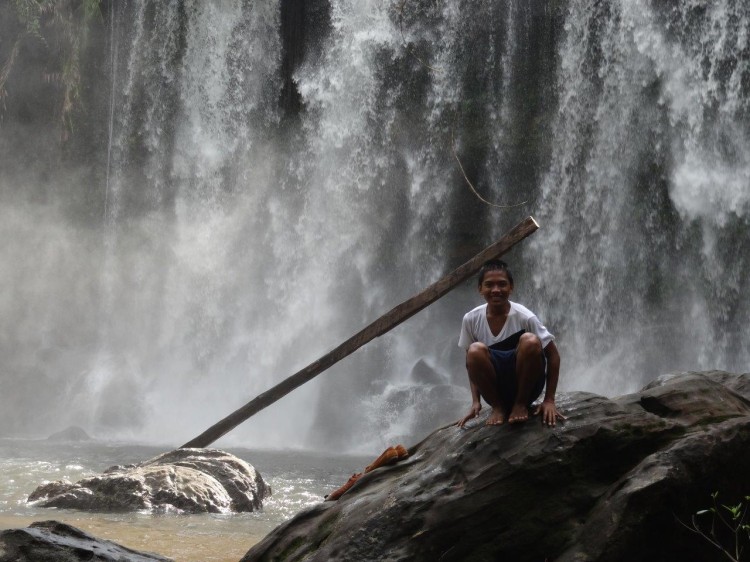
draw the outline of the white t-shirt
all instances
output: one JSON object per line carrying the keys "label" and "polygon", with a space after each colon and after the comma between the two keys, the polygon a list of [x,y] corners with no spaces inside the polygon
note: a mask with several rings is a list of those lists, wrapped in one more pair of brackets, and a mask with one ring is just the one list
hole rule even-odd
{"label": "white t-shirt", "polygon": [[522,330],[537,335],[544,349],[555,338],[541,322],[534,313],[522,305],[509,300],[511,307],[506,321],[498,336],[493,336],[486,317],[487,304],[481,305],[470,311],[464,315],[458,345],[466,351],[471,343],[478,342],[485,343],[488,347],[500,342]]}

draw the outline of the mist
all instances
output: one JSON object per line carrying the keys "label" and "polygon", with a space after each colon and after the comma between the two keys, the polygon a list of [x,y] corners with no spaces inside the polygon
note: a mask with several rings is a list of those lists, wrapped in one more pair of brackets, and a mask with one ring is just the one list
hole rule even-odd
{"label": "mist", "polygon": [[[88,25],[80,61],[81,87],[71,126],[59,129],[60,84],[47,78],[59,62],[35,39],[25,39],[8,76],[0,134],[0,434],[41,437],[75,423],[98,437],[176,444],[186,441],[264,390],[318,358],[371,321],[471,257],[529,214],[539,219],[541,229],[508,256],[516,277],[515,299],[533,309],[557,337],[562,356],[561,389],[616,394],[635,390],[664,371],[712,369],[749,370],[747,270],[750,247],[750,121],[749,14],[741,1],[723,0],[698,13],[685,1],[668,10],[648,2],[476,2],[470,10],[458,2],[417,2],[401,8],[379,2],[244,3],[131,1],[101,2],[101,17]],[[470,399],[457,338],[462,314],[481,302],[471,281],[233,431],[221,443],[266,448],[310,448],[333,442],[342,450],[370,452],[397,439],[412,440],[464,413]],[[482,203],[468,186],[457,157],[475,189],[499,208]],[[12,17],[3,17],[5,37],[19,35]],[[10,46],[3,42],[0,60],[7,60]]]}

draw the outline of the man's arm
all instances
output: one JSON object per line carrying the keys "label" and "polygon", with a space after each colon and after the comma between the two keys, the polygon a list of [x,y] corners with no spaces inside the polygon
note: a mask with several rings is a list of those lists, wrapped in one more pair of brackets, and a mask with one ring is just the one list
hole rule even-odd
{"label": "man's arm", "polygon": [[560,355],[553,340],[544,348],[544,352],[547,362],[547,374],[545,395],[543,401],[535,413],[540,413],[542,423],[548,426],[554,426],[557,418],[566,419],[557,409],[555,403],[555,396],[559,378],[560,361]]}

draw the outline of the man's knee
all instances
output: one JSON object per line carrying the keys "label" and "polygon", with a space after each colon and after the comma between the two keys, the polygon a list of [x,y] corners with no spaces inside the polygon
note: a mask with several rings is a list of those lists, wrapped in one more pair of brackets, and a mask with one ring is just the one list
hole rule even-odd
{"label": "man's knee", "polygon": [[488,346],[480,342],[473,342],[468,348],[466,356],[466,365],[468,369],[470,365],[473,365],[480,361],[484,361],[489,359],[489,350]]}
{"label": "man's knee", "polygon": [[537,335],[527,332],[522,335],[517,346],[517,356],[524,356],[526,357],[538,355],[542,356],[543,352],[541,341]]}

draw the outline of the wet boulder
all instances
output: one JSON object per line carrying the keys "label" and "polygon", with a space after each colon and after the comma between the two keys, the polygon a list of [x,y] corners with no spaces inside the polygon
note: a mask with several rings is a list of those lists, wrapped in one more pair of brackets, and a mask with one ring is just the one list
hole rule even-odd
{"label": "wet boulder", "polygon": [[156,554],[130,549],[108,540],[99,539],[75,527],[56,521],[33,522],[28,528],[6,530],[0,531],[0,562],[38,562],[42,561],[71,562],[91,561],[96,562],[170,562],[171,559]]}
{"label": "wet boulder", "polygon": [[464,430],[452,425],[439,429],[411,449],[408,459],[364,474],[338,501],[319,503],[278,527],[247,553],[242,562],[266,560],[310,561],[346,560],[479,561],[511,560],[524,561],[555,560],[559,562],[656,560],[719,560],[720,552],[685,526],[697,511],[711,506],[711,493],[718,490],[727,503],[747,495],[747,476],[750,472],[750,375],[708,372],[663,376],[639,392],[613,399],[579,391],[558,396],[558,405],[569,419],[547,429],[534,418],[521,425],[485,426],[488,408]]}
{"label": "wet boulder", "polygon": [[58,481],[40,485],[27,499],[40,506],[97,511],[148,511],[186,513],[216,513],[249,512],[262,508],[262,500],[271,493],[270,488],[252,466],[231,454],[216,449],[177,449],[139,464],[111,467],[100,475],[85,478],[75,483]]}
{"label": "wet boulder", "polygon": [[62,430],[51,434],[47,439],[48,441],[67,442],[76,442],[91,441],[92,439],[85,430],[78,426],[70,426]]}

